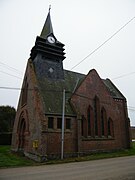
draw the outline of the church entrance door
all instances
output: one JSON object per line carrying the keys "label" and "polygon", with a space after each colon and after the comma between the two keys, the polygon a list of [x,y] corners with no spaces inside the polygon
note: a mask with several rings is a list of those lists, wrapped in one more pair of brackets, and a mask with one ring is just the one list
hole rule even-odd
{"label": "church entrance door", "polygon": [[18,146],[19,151],[23,151],[22,152],[24,151],[25,141],[25,137],[26,125],[24,117],[23,120],[22,118],[20,122],[19,133],[19,148]]}

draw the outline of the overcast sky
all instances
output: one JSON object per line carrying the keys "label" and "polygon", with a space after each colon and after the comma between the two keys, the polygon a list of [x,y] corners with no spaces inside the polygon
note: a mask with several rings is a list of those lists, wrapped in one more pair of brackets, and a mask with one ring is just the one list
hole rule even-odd
{"label": "overcast sky", "polygon": [[[0,87],[7,87],[20,88],[22,83],[24,73],[31,49],[34,45],[37,35],[40,35],[43,26],[48,12],[49,6],[51,3],[51,17],[53,26],[54,34],[58,40],[65,44],[66,59],[64,61],[64,68],[70,70],[86,74],[88,73],[90,69],[96,69],[101,78],[110,78],[127,99],[129,116],[131,120],[131,125],[135,125],[135,17],[135,0],[49,0],[0,0],[0,76]],[[0,88],[0,105],[10,105],[16,108],[18,101],[20,90],[8,90]],[[107,42],[102,46],[79,65],[72,69],[77,64],[101,45],[105,42]],[[118,30],[120,30],[116,35],[112,37]],[[127,23],[126,27],[122,27]],[[111,36],[112,38],[108,40]]]}

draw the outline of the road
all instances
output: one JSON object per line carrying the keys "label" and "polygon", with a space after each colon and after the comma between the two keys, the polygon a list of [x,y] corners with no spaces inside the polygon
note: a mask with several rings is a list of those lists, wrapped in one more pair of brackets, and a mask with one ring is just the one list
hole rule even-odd
{"label": "road", "polygon": [[108,159],[99,160],[91,161],[79,162],[62,164],[54,165],[46,165],[30,167],[13,168],[5,169],[0,169],[0,180],[135,180],[135,156],[132,156],[128,157],[124,157]]}

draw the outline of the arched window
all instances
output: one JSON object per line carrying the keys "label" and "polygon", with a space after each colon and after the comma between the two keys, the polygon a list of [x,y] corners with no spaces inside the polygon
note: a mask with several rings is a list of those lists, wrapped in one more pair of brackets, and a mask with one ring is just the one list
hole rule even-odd
{"label": "arched window", "polygon": [[87,126],[87,121],[84,115],[82,115],[82,122],[81,120],[82,123],[81,124],[82,136],[87,137],[88,136],[87,129],[88,129]]}
{"label": "arched window", "polygon": [[83,115],[81,121],[81,135],[84,136],[84,123],[85,119]]}
{"label": "arched window", "polygon": [[27,77],[24,82],[24,86],[22,90],[22,97],[21,104],[22,106],[27,103],[27,98],[28,88]]}
{"label": "arched window", "polygon": [[107,136],[107,118],[106,111],[104,107],[102,107],[101,112],[101,132],[102,136]]}
{"label": "arched window", "polygon": [[103,137],[104,135],[104,109],[102,109],[101,112],[101,128],[102,130],[101,129],[102,135]]}
{"label": "arched window", "polygon": [[99,136],[100,134],[100,105],[99,98],[96,96],[95,95],[94,102],[94,112],[95,124],[94,122],[95,126],[95,136]]}
{"label": "arched window", "polygon": [[109,118],[108,121],[108,136],[114,137],[114,131],[113,122],[111,118]]}
{"label": "arched window", "polygon": [[92,109],[89,105],[87,112],[87,116],[88,126],[88,136],[91,136],[91,113]]}

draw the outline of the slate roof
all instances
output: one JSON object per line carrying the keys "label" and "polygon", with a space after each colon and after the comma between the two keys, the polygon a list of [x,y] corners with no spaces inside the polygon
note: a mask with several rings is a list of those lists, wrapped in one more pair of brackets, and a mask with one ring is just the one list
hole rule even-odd
{"label": "slate roof", "polygon": [[[41,94],[44,104],[45,114],[61,115],[62,113],[63,92],[64,88],[66,91],[66,102],[65,115],[68,116],[76,116],[76,115],[70,103],[70,100],[71,96],[75,90],[80,84],[86,76],[86,75],[70,71],[66,70],[64,70],[64,74],[65,80],[55,80],[46,78],[42,76],[39,76],[38,79],[38,83]],[[125,99],[125,98],[122,94],[116,87],[109,79],[105,79],[107,80],[102,80],[105,85],[113,98],[121,99]]]}
{"label": "slate roof", "polygon": [[53,34],[53,29],[51,19],[50,12],[49,10],[47,17],[43,28],[40,36],[41,37],[45,39],[46,39],[48,35]]}
{"label": "slate roof", "polygon": [[58,115],[62,114],[62,109],[63,95],[63,91],[65,88],[66,92],[66,102],[65,115],[70,116],[74,116],[76,115],[71,106],[69,100],[76,87],[77,87],[84,78],[86,76],[83,74],[77,73],[70,71],[64,70],[64,74],[65,80],[56,80],[50,79],[43,77],[38,77],[39,88],[43,99],[44,104],[45,114],[54,114]]}
{"label": "slate roof", "polygon": [[110,92],[111,96],[116,99],[125,99],[125,97],[123,95],[118,89],[112,82],[110,79],[109,79],[104,80],[103,78],[103,81],[107,88]]}

